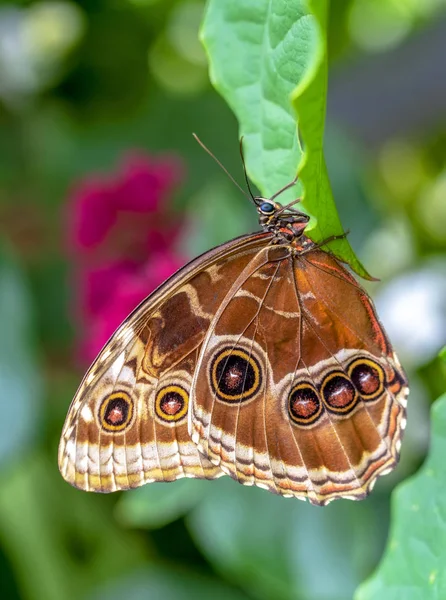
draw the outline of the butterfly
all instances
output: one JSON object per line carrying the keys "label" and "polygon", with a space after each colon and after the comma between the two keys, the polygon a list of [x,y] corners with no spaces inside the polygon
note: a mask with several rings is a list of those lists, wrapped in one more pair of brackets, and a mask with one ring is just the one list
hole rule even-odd
{"label": "butterfly", "polygon": [[379,476],[389,472],[397,465],[405,424],[408,389],[406,377],[374,309],[371,299],[344,265],[335,256],[304,234],[310,217],[294,208],[297,201],[284,206],[277,201],[279,194],[296,183],[296,178],[269,199],[251,194],[262,231],[244,235],[208,251],[182,268],[143,301],[115,332],[87,372],[69,408],[59,447],[59,468],[65,480],[81,490],[105,492],[134,488],[149,482],[172,481],[183,477],[213,479],[227,475],[245,485],[254,485],[283,496],[309,500],[314,505],[324,505],[337,498],[365,499]]}

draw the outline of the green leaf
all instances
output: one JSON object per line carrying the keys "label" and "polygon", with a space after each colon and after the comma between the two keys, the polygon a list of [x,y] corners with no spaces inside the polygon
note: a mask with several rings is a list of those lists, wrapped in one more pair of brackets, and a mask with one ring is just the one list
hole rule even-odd
{"label": "green leaf", "polygon": [[392,496],[392,518],[390,535],[386,550],[381,563],[372,577],[358,588],[355,596],[356,600],[378,599],[383,600],[421,600],[446,598],[446,460],[446,393],[435,402],[431,412],[432,420],[432,435],[431,448],[427,461],[418,473],[410,479],[398,486]]}
{"label": "green leaf", "polygon": [[16,458],[34,443],[40,420],[42,397],[42,381],[36,364],[31,341],[31,308],[28,290],[18,266],[5,257],[0,260],[0,329],[1,333],[0,356],[0,383],[2,398],[2,410],[0,422],[0,463],[8,464],[12,457]]}
{"label": "green leaf", "polygon": [[[310,0],[310,7],[313,14],[312,26],[316,31],[317,43],[314,48],[314,54],[310,66],[292,93],[292,103],[298,117],[299,132],[305,150],[299,168],[299,174],[304,187],[303,203],[308,212],[316,217],[314,228],[309,230],[312,239],[321,242],[333,235],[340,235],[344,233],[335,205],[326,166],[323,149],[327,91],[328,68],[327,45],[327,28],[328,2],[323,0]],[[330,243],[330,250],[347,263],[361,276],[368,279],[372,279],[355,255],[347,240],[343,238]]]}
{"label": "green leaf", "polygon": [[[264,195],[270,196],[292,180],[299,166],[300,180],[299,190],[303,186],[303,207],[312,217],[308,231],[314,241],[321,242],[330,236],[343,233],[329,183],[323,152],[323,147],[327,86],[327,58],[326,35],[327,0],[312,2],[305,0],[210,0],[202,27],[202,39],[209,58],[211,81],[226,100],[238,118],[244,143],[248,173]],[[347,262],[363,277],[369,277],[355,256],[347,240],[341,239],[330,244],[331,251]],[[283,202],[290,201],[299,194],[294,188],[283,193]],[[303,153],[297,136],[297,125],[301,133],[304,149]]]}

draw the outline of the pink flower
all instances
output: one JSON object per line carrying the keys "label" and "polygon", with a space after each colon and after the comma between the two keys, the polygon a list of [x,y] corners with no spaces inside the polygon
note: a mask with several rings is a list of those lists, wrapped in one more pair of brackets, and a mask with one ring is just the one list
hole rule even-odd
{"label": "pink flower", "polygon": [[[165,201],[182,176],[182,167],[176,158],[152,158],[139,153],[133,153],[124,159],[117,176],[113,178],[95,177],[87,178],[78,183],[71,193],[69,221],[69,241],[72,251],[89,255],[94,251],[98,251],[111,239],[112,247],[118,240],[142,244],[148,236],[158,243],[163,242],[165,246],[170,246],[171,235],[167,236]],[[129,223],[136,231],[122,228]]]}
{"label": "pink flower", "polygon": [[71,241],[74,249],[80,251],[87,251],[98,246],[105,238],[115,223],[117,214],[114,204],[114,190],[112,184],[107,181],[93,178],[81,182],[74,192],[72,199],[72,215],[70,220],[71,232]]}
{"label": "pink flower", "polygon": [[139,303],[185,262],[177,256],[175,249],[182,223],[169,214],[168,201],[174,188],[181,179],[182,171],[179,160],[171,158],[154,158],[138,153],[126,158],[123,162],[117,176],[106,178],[92,177],[79,182],[73,190],[69,203],[69,249],[75,264],[77,296],[76,314],[80,333],[79,347],[82,360],[92,360],[117,327]]}
{"label": "pink flower", "polygon": [[[98,353],[122,321],[154,290],[185,263],[179,259],[172,253],[165,255],[155,253],[140,270],[129,268],[116,269],[111,268],[107,274],[111,277],[99,278],[105,284],[103,290],[99,290],[99,284],[95,277],[95,272],[87,273],[90,285],[85,286],[85,290],[92,292],[89,298],[94,301],[99,301],[95,311],[97,315],[86,319],[90,323],[87,334],[81,345],[81,356],[91,361]],[[102,291],[112,288],[108,296],[103,295]]]}

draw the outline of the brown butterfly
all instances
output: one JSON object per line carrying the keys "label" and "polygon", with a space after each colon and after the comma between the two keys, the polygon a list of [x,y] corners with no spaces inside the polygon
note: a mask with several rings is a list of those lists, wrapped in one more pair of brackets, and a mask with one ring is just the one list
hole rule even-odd
{"label": "brown butterfly", "polygon": [[408,393],[406,377],[378,319],[370,298],[337,258],[309,239],[304,232],[310,218],[290,205],[283,206],[275,199],[296,180],[268,199],[251,195],[263,231],[239,237],[207,252],[182,268],[139,305],[117,330],[88,371],[73,400],[64,426],[59,451],[59,468],[66,481],[86,491],[108,492],[137,487],[153,481],[171,481],[183,477],[214,479],[226,474],[245,485],[255,485],[286,497],[308,498],[312,504],[323,505],[336,498],[364,499],[379,476],[391,471],[398,462]]}

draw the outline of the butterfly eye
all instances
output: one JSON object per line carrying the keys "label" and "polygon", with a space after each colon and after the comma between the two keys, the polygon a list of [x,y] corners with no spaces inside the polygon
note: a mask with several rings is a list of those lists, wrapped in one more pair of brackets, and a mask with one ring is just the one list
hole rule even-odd
{"label": "butterfly eye", "polygon": [[272,215],[275,211],[276,210],[275,206],[272,202],[266,201],[264,201],[259,207],[260,212],[265,215]]}
{"label": "butterfly eye", "polygon": [[291,390],[288,399],[288,409],[289,415],[293,422],[302,425],[308,425],[314,423],[318,418],[322,411],[322,404],[316,391],[313,386],[307,383],[300,383]]}
{"label": "butterfly eye", "polygon": [[211,380],[212,388],[218,399],[231,403],[245,401],[253,397],[259,391],[261,384],[261,369],[258,360],[252,355],[250,355],[242,349],[236,348],[226,348],[217,354],[211,364]]}
{"label": "butterfly eye", "polygon": [[127,428],[132,419],[133,413],[133,402],[127,393],[123,392],[116,392],[105,398],[101,404],[99,411],[99,415],[100,423],[103,429],[109,432],[120,432]]}
{"label": "butterfly eye", "polygon": [[354,385],[361,395],[366,400],[373,400],[382,394],[384,387],[384,373],[382,368],[376,363],[368,359],[357,359],[349,365],[348,372]]}
{"label": "butterfly eye", "polygon": [[355,387],[347,376],[341,372],[333,372],[328,374],[322,383],[321,392],[323,399],[330,410],[336,413],[346,413],[351,411],[359,398]]}
{"label": "butterfly eye", "polygon": [[178,422],[186,416],[188,408],[188,401],[189,397],[187,391],[179,385],[169,385],[160,389],[156,396],[155,403],[155,410],[157,415],[162,421],[169,422]]}

